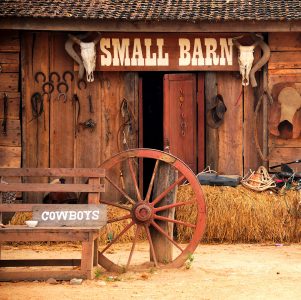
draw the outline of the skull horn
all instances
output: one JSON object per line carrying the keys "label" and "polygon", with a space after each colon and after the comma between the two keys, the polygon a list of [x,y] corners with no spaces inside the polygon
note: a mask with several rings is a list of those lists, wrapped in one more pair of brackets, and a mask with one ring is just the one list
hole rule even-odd
{"label": "skull horn", "polygon": [[101,36],[100,32],[99,31],[97,36],[93,41],[93,43],[96,45],[100,40]]}
{"label": "skull horn", "polygon": [[[83,62],[81,58],[74,49],[73,47],[74,43],[80,44],[81,40],[73,35],[69,34],[68,37],[69,37],[65,44],[65,49],[69,56],[78,63],[79,67],[79,71],[78,78],[79,80],[83,78],[85,69],[84,68]],[[86,37],[86,36],[87,35],[83,36]]]}
{"label": "skull horn", "polygon": [[265,43],[262,36],[253,34],[254,35],[251,35],[254,41],[256,41],[262,50],[263,54],[262,56],[252,68],[250,72],[250,80],[252,87],[256,87],[257,86],[257,82],[255,78],[255,72],[256,72],[263,66],[267,63],[270,57],[270,50],[269,46]]}

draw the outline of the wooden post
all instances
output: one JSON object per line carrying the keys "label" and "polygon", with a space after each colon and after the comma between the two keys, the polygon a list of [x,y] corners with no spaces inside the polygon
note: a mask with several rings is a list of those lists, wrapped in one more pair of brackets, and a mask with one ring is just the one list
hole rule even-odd
{"label": "wooden post", "polygon": [[[159,232],[155,228],[150,228],[151,237],[152,239],[157,260],[160,263],[167,263],[172,261],[172,252],[173,246],[171,242]],[[165,163],[160,162],[158,170],[158,175],[155,180],[154,186],[153,199],[160,194],[173,183],[174,183],[177,178],[177,172],[169,165]],[[158,206],[162,205],[161,206],[174,203],[176,199],[176,194],[177,190],[176,188],[160,201]],[[173,235],[173,223],[156,220],[156,222],[172,239]],[[174,218],[175,209],[163,210],[165,211],[160,212],[160,215],[170,218]],[[153,259],[151,254],[151,256],[151,262]]]}
{"label": "wooden post", "polygon": [[[263,108],[263,157],[266,159],[268,156],[268,100],[266,94],[263,98],[263,104],[262,102]],[[268,87],[267,78],[267,66],[266,64],[263,68],[263,90],[266,91],[267,91]],[[263,162],[263,166],[266,168],[268,168],[268,160],[264,160]]]}
{"label": "wooden post", "polygon": [[[218,170],[219,162],[219,133],[218,129],[214,129],[207,125],[205,125],[206,131],[206,166],[210,166],[214,170]],[[217,94],[217,83],[216,72],[206,72],[205,77],[205,100],[206,112],[213,99]]]}
{"label": "wooden post", "polygon": [[[98,193],[90,193],[92,192],[88,193],[88,204],[99,204],[100,198],[100,193],[96,192]],[[89,178],[89,184],[94,184],[96,185],[100,183],[100,179],[98,178]]]}

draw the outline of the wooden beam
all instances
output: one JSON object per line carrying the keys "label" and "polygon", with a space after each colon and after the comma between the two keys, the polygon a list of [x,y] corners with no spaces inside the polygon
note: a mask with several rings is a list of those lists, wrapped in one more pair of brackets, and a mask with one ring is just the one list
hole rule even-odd
{"label": "wooden beam", "polygon": [[206,21],[191,23],[193,22],[181,21],[152,21],[132,21],[134,22],[124,21],[92,20],[86,19],[76,19],[32,18],[9,17],[0,19],[0,29],[29,30],[75,31],[92,31],[115,32],[262,32],[296,32],[301,31],[301,21],[239,21],[211,22]]}
{"label": "wooden beam", "polygon": [[0,168],[0,176],[4,176],[8,177],[13,176],[39,177],[96,177],[105,177],[105,170],[100,168]]}
{"label": "wooden beam", "polygon": [[5,260],[0,260],[0,267],[20,267],[39,266],[80,266],[81,260],[82,259],[28,259],[12,260],[9,259]]}
{"label": "wooden beam", "polygon": [[5,184],[0,184],[0,191],[8,192],[10,191],[37,192],[75,192],[73,193],[80,192],[91,192],[96,193],[103,192],[105,191],[104,186],[104,184],[92,184],[94,185],[86,184],[61,184],[29,183],[9,183]]}

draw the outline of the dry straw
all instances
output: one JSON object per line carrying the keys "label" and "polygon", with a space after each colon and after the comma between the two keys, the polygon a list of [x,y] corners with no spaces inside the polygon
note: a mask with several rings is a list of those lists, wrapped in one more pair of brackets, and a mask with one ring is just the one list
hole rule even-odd
{"label": "dry straw", "polygon": [[[278,195],[270,191],[262,192],[256,192],[248,190],[242,186],[234,187],[222,187],[202,186],[206,198],[207,210],[207,224],[205,234],[203,238],[203,242],[225,242],[229,243],[242,242],[246,243],[263,242],[301,242],[301,217],[296,213],[298,204],[300,200],[301,191],[287,191],[282,195]],[[190,206],[182,206],[177,211],[177,217],[187,221],[193,221],[197,211],[188,207]],[[178,228],[178,236],[180,240],[185,241],[189,240],[193,233],[191,228]],[[183,186],[179,191],[178,199],[182,201],[191,197],[192,190],[190,186]]]}
{"label": "dry straw", "polygon": [[[225,242],[230,243],[245,242],[243,243],[267,242],[288,243],[301,241],[301,191],[285,191],[281,196],[270,191],[260,192],[251,191],[241,186],[235,188],[229,187],[222,187],[202,186],[205,195],[207,208],[207,221],[206,230],[203,239],[204,242]],[[101,230],[100,239],[102,243],[108,242],[118,235],[130,221],[128,219],[108,224]],[[182,221],[195,222],[197,213],[196,206],[187,205],[176,208],[176,217]],[[176,235],[180,241],[189,241],[193,233],[193,229],[180,225],[175,228]],[[179,188],[177,196],[177,201],[188,201],[195,196],[189,184]],[[24,224],[25,220],[32,219],[31,213],[17,213],[13,218],[11,224]],[[128,213],[121,209],[113,207],[108,207],[108,219],[119,217]],[[136,227],[135,225],[118,240],[120,242],[127,242],[131,241],[135,231]],[[145,239],[145,235],[141,234],[139,239]]]}

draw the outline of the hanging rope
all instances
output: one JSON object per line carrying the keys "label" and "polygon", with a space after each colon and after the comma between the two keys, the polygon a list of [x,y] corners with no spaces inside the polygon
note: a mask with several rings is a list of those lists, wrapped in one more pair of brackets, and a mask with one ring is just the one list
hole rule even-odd
{"label": "hanging rope", "polygon": [[269,101],[270,105],[271,104],[273,103],[273,99],[269,92],[266,90],[264,91],[263,91],[257,103],[254,115],[254,122],[253,126],[254,132],[254,138],[256,149],[261,159],[265,162],[269,160],[269,158],[268,156],[264,156],[260,146],[259,143],[258,136],[257,123],[257,119],[260,107],[263,101],[263,98],[266,96]]}

